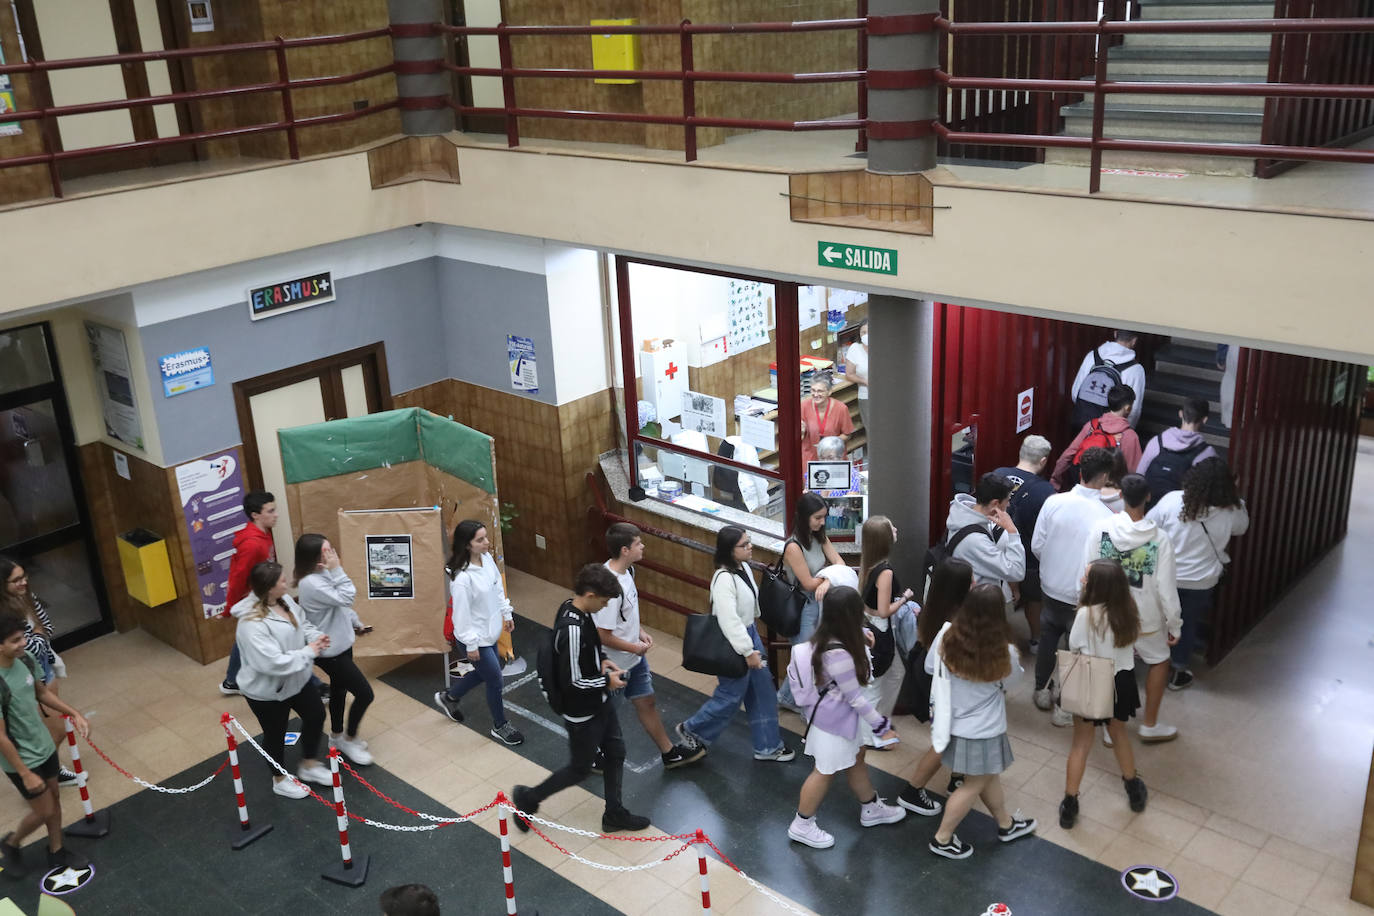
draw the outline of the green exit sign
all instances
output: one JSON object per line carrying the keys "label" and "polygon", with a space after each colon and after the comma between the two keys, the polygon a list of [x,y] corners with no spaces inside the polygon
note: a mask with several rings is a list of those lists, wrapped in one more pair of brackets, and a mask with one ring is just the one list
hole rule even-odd
{"label": "green exit sign", "polygon": [[897,250],[867,246],[821,241],[818,244],[818,262],[820,266],[849,270],[896,275],[898,270]]}

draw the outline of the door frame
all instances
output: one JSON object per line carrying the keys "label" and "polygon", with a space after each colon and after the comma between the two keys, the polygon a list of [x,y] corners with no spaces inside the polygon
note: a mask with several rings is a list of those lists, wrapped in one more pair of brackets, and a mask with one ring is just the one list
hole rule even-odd
{"label": "door frame", "polygon": [[[82,473],[82,466],[50,321],[41,321],[4,328],[5,333],[37,326],[42,328],[53,381],[0,394],[0,410],[6,410],[44,400],[51,401],[77,512],[77,523],[4,547],[6,552],[22,562],[32,556],[67,544],[79,542],[84,544],[87,554],[91,579],[100,619],[52,639],[54,650],[61,651],[112,631],[114,627],[101,560]],[[72,536],[71,528],[81,528],[80,536]]]}
{"label": "door frame", "polygon": [[233,383],[235,407],[243,445],[242,449],[247,486],[257,491],[263,487],[262,471],[257,451],[257,442],[250,401],[253,396],[315,378],[320,382],[326,421],[347,416],[341,371],[357,365],[363,366],[364,376],[371,369],[376,385],[367,387],[368,413],[393,409],[393,405],[386,359],[384,342],[379,341],[368,345]]}

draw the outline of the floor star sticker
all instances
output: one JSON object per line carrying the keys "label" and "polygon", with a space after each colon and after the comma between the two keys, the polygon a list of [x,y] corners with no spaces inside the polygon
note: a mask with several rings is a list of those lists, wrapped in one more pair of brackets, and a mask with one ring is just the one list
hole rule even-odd
{"label": "floor star sticker", "polygon": [[78,869],[69,867],[59,872],[55,871],[46,876],[44,880],[45,890],[56,892],[66,889],[74,889],[80,887],[85,881],[92,871],[90,868]]}
{"label": "floor star sticker", "polygon": [[1123,885],[1136,896],[1151,900],[1162,900],[1171,898],[1177,894],[1177,882],[1172,876],[1158,868],[1149,866],[1138,866],[1124,872],[1122,876]]}

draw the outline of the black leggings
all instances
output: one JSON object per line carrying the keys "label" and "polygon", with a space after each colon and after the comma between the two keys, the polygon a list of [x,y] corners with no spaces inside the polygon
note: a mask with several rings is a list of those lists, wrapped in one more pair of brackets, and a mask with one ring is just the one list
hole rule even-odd
{"label": "black leggings", "polygon": [[279,765],[285,768],[285,737],[287,725],[292,709],[300,715],[302,727],[299,743],[302,759],[316,759],[322,735],[324,717],[318,688],[312,682],[308,682],[298,694],[286,699],[269,701],[245,698],[263,730],[262,746]]}
{"label": "black leggings", "polygon": [[361,720],[367,708],[374,701],[374,693],[369,683],[353,660],[352,647],[335,656],[316,658],[316,665],[329,676],[331,691],[329,705],[331,732],[336,734],[345,731],[343,727],[346,695],[352,693],[354,700],[348,712],[346,734],[349,738],[356,737]]}

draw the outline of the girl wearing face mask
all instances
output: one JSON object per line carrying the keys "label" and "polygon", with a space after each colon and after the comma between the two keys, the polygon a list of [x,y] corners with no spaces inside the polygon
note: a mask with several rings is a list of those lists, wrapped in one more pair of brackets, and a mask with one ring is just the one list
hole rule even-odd
{"label": "girl wearing face mask", "polygon": [[828,376],[817,374],[811,384],[811,396],[803,401],[801,407],[802,433],[802,467],[805,472],[806,462],[818,460],[817,444],[823,437],[834,436],[846,441],[855,432],[847,404],[831,398],[832,384]]}
{"label": "girl wearing face mask", "polygon": [[868,351],[869,335],[869,322],[865,318],[860,325],[860,335],[858,340],[850,344],[844,355],[844,377],[858,385],[857,401],[862,425],[867,429],[867,413],[869,393],[868,384],[868,373],[869,355]]}

